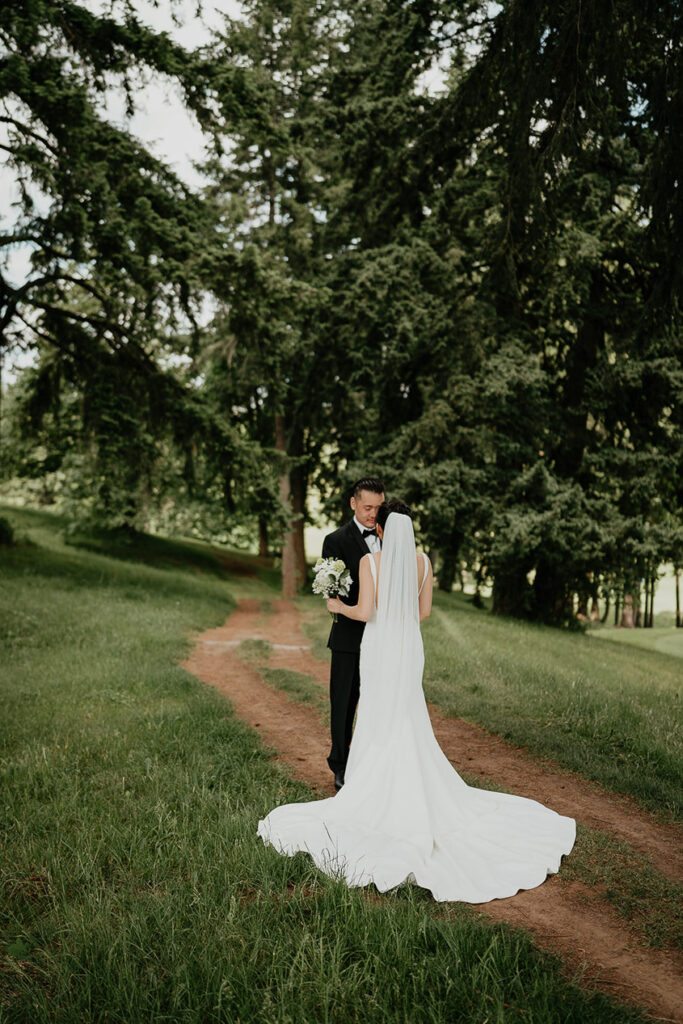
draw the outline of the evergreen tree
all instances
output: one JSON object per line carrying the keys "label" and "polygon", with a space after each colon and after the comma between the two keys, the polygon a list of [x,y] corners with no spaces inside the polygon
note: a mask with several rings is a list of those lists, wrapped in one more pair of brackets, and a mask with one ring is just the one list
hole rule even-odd
{"label": "evergreen tree", "polygon": [[[284,536],[283,567],[287,594],[305,578],[303,527],[312,483],[329,499],[356,473],[377,470],[416,507],[418,529],[437,562],[440,585],[449,590],[464,567],[493,584],[494,610],[560,624],[593,615],[601,596],[645,626],[651,624],[653,595],[663,559],[680,566],[681,478],[680,169],[680,17],[676,3],[617,0],[612,5],[465,1],[250,0],[202,55],[191,55],[142,29],[132,17],[92,18],[74,4],[47,5],[27,5],[24,17],[3,13],[0,30],[13,39],[0,81],[26,119],[11,123],[13,159],[53,200],[45,215],[25,187],[22,228],[36,244],[35,272],[25,291],[5,287],[5,329],[16,336],[23,319],[74,368],[57,375],[48,358],[34,379],[46,409],[52,381],[66,381],[76,394],[100,394],[98,424],[116,423],[122,447],[101,444],[122,467],[135,450],[169,467],[161,492],[181,476],[212,509],[218,496],[234,518],[248,505],[259,516],[262,548]],[[195,198],[127,137],[98,120],[93,90],[110,68],[122,76],[144,63],[177,76],[216,143],[206,195]],[[195,329],[197,296],[205,286],[218,298],[215,318],[205,338]],[[102,385],[130,367],[139,384],[112,413],[118,389]],[[50,64],[43,56],[48,30],[61,39]],[[437,63],[444,75],[441,89],[424,88]],[[60,103],[50,104],[35,82],[48,80]],[[171,355],[187,369],[159,372]],[[138,486],[123,473],[119,487],[133,494]],[[180,465],[176,441],[185,439],[185,458]]]}
{"label": "evergreen tree", "polygon": [[[211,70],[165,35],[151,32],[136,19],[132,2],[113,3],[111,15],[94,15],[79,3],[31,1],[4,6],[0,15],[0,94],[3,98],[4,146],[20,199],[17,219],[0,238],[4,251],[18,244],[31,247],[31,271],[18,286],[0,272],[0,358],[9,347],[35,347],[41,354],[37,371],[26,376],[35,385],[23,426],[40,430],[42,417],[57,406],[62,385],[81,394],[82,430],[88,441],[82,460],[94,472],[81,485],[98,489],[96,509],[108,522],[118,517],[135,524],[161,425],[187,448],[205,438],[227,482],[239,456],[241,438],[229,423],[213,424],[196,389],[187,386],[170,367],[188,357],[196,343],[198,313],[205,271],[196,254],[216,249],[213,211],[127,132],[112,126],[100,112],[100,98],[112,79],[125,88],[131,111],[139,78],[146,69],[172,77],[182,85],[187,102],[207,126],[211,124]],[[223,69],[223,106],[228,104],[227,78],[232,79],[232,102],[238,106],[249,87],[239,69]]]}
{"label": "evergreen tree", "polygon": [[[664,224],[676,225],[670,203],[651,204],[653,178],[670,165],[655,127],[672,115],[661,111],[661,80],[672,72],[670,45],[681,29],[670,5],[658,5],[644,28],[628,3],[608,8],[509,3],[493,16],[480,5],[476,55],[468,64],[457,44],[448,91],[433,101],[423,99],[419,129],[401,154],[401,175],[384,172],[382,213],[373,230],[427,241],[438,259],[457,263],[449,291],[439,284],[440,309],[467,311],[442,320],[445,344],[429,343],[428,379],[446,400],[440,465],[431,451],[428,479],[436,486],[452,472],[453,459],[462,459],[480,492],[479,508],[488,510],[488,528],[479,528],[479,561],[493,578],[495,609],[560,622],[572,617],[574,597],[603,577],[630,588],[652,556],[639,555],[642,535],[657,521],[671,441],[671,417],[680,389],[680,338],[677,319],[678,286],[667,262],[676,240]],[[391,448],[406,487],[414,470],[426,472],[419,437],[434,435],[431,400],[402,405],[413,426],[397,426]],[[384,213],[397,205],[408,180],[412,185],[413,216],[403,214],[400,229]],[[452,15],[451,36],[465,38],[472,28],[472,9]],[[393,360],[401,392],[413,386],[420,373]],[[389,403],[382,395],[379,444],[378,455],[385,453]],[[454,568],[441,542],[443,582],[449,587]],[[383,15],[400,26],[408,15],[386,3]],[[660,302],[665,264],[669,290]],[[419,297],[422,282],[416,275],[412,288]],[[651,247],[654,236],[664,248],[661,253]],[[388,87],[382,109],[390,110]],[[389,242],[381,253],[390,262]]]}
{"label": "evergreen tree", "polygon": [[[334,5],[303,0],[271,0],[244,4],[241,19],[228,19],[212,54],[215,65],[230,64],[246,69],[257,84],[259,103],[235,118],[228,109],[220,141],[223,150],[206,169],[214,183],[210,192],[222,210],[222,223],[235,260],[233,272],[213,282],[222,304],[214,323],[213,337],[200,360],[218,404],[267,449],[280,476],[280,497],[290,516],[283,537],[283,592],[291,597],[307,575],[303,536],[309,482],[330,433],[329,401],[335,386],[335,351],[320,329],[320,311],[327,299],[326,255],[320,236],[334,180],[324,173],[325,158],[318,147],[325,65],[335,50],[336,29]],[[260,516],[262,550],[272,532],[279,532],[267,505]]]}

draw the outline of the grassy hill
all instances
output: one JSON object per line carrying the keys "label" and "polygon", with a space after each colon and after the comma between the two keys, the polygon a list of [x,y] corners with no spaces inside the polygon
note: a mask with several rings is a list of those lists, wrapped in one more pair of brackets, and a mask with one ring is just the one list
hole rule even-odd
{"label": "grassy hill", "polygon": [[660,615],[660,620],[667,617],[669,625],[656,625],[652,628],[624,629],[616,629],[608,627],[591,629],[589,635],[596,639],[610,641],[643,648],[683,659],[683,629],[675,627],[675,618],[674,614]]}
{"label": "grassy hill", "polygon": [[620,792],[625,792],[666,816],[680,819],[683,793],[683,744],[680,711],[682,673],[679,659],[653,651],[596,641],[593,637],[491,616],[456,595],[437,595],[433,616],[425,627],[426,664],[425,685],[428,696],[447,711],[477,722],[541,756],[548,756],[565,766]]}
{"label": "grassy hill", "polygon": [[229,703],[178,668],[193,633],[220,623],[241,594],[275,594],[267,580],[229,572],[232,555],[184,544],[137,538],[134,552],[121,551],[117,538],[80,538],[88,547],[64,544],[57,521],[48,514],[6,511],[23,543],[0,549],[0,681],[5,712],[0,723],[1,818],[0,831],[0,1021],[211,1022],[485,1022],[625,1022],[645,1019],[565,979],[553,958],[538,954],[525,934],[488,924],[463,905],[438,906],[422,891],[407,886],[379,899],[369,892],[350,890],[317,873],[305,856],[282,858],[256,840],[256,821],[275,804],[309,796],[232,713]]}

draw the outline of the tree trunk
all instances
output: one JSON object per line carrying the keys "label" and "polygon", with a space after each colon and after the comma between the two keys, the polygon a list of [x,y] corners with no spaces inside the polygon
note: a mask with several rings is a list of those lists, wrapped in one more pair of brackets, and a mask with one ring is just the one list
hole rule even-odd
{"label": "tree trunk", "polygon": [[644,577],[644,597],[641,597],[641,593],[639,590],[639,604],[636,623],[639,627],[643,628],[647,627],[647,619],[649,603],[649,577]]}
{"label": "tree trunk", "polygon": [[629,593],[624,593],[623,610],[621,617],[621,628],[634,628],[634,619],[633,596]]}
{"label": "tree trunk", "polygon": [[555,564],[550,564],[541,557],[538,564],[533,586],[533,597],[534,619],[552,624],[561,624],[573,616],[572,594],[568,588],[566,579]]}
{"label": "tree trunk", "polygon": [[621,602],[619,593],[617,593],[615,597],[615,605],[614,626],[617,627],[620,622],[620,614]]}
{"label": "tree trunk", "polygon": [[297,587],[301,588],[306,584],[307,568],[305,550],[304,531],[306,503],[306,475],[302,466],[295,466],[290,473],[290,484],[292,509],[294,516],[292,525],[295,560],[295,567]]}
{"label": "tree trunk", "polygon": [[648,618],[648,627],[653,629],[654,623],[654,603],[656,584],[656,577],[652,575],[650,582],[650,604]]}
{"label": "tree trunk", "polygon": [[481,593],[481,588],[483,583],[484,573],[480,564],[475,573],[475,591],[472,602],[475,608],[483,608],[484,604]]}
{"label": "tree trunk", "polygon": [[605,624],[609,615],[610,607],[610,595],[609,590],[605,596],[605,607],[604,612],[600,620],[602,624]]}
{"label": "tree trunk", "polygon": [[675,570],[675,587],[676,609],[676,627],[681,628],[683,624],[681,618],[680,588],[680,570],[677,566]]}
{"label": "tree trunk", "polygon": [[259,539],[259,557],[268,557],[268,523],[266,519],[260,517],[258,521]]}
{"label": "tree trunk", "polygon": [[444,553],[438,573],[438,588],[443,591],[451,593],[456,574],[456,559],[449,553]]}
{"label": "tree trunk", "polygon": [[555,455],[556,471],[563,477],[576,479],[582,464],[588,431],[585,398],[586,383],[592,369],[596,364],[598,356],[604,345],[604,327],[602,322],[601,303],[602,290],[601,271],[594,271],[583,319],[578,329],[575,341],[567,360],[563,400],[563,425],[562,440]]}
{"label": "tree trunk", "polygon": [[642,594],[640,584],[635,592],[634,613],[634,628],[642,628],[643,623],[642,608],[643,603],[642,598]]}
{"label": "tree trunk", "polygon": [[[284,598],[292,598],[296,596],[297,589],[294,533],[291,518],[283,538],[282,557],[282,593]],[[286,434],[284,420],[282,414],[275,414],[275,448],[283,454],[287,454]],[[289,471],[285,469],[279,479],[279,494],[282,504],[291,511],[290,476]]]}
{"label": "tree trunk", "polygon": [[465,536],[458,530],[452,530],[449,541],[441,551],[441,564],[438,575],[438,586],[440,590],[451,593],[456,577],[459,581],[461,590],[464,590],[464,584],[460,562],[459,553]]}
{"label": "tree trunk", "polygon": [[493,592],[493,603],[492,610],[494,614],[507,615],[522,618],[529,616],[529,587],[525,570],[518,568],[506,573],[498,572],[494,575]]}

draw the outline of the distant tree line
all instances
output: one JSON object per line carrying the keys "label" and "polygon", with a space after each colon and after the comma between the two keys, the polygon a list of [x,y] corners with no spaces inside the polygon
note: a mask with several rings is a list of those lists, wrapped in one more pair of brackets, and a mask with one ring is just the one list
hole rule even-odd
{"label": "distant tree line", "polygon": [[[259,538],[261,551],[282,549],[285,592],[292,593],[307,577],[303,533],[313,487],[334,515],[353,476],[375,470],[416,509],[419,535],[435,561],[441,588],[450,589],[466,569],[493,589],[493,611],[561,625],[596,612],[648,626],[661,564],[683,565],[683,376],[680,310],[683,239],[681,29],[679,4],[638,0],[545,2],[252,0],[198,53],[142,27],[130,2],[113,3],[109,16],[94,16],[77,3],[23,2],[0,11],[0,125],[22,204],[16,221],[0,238],[1,245],[30,244],[33,270],[23,284],[0,277],[0,352],[30,345],[36,361],[4,395],[3,475],[104,525],[154,524],[212,535]],[[98,101],[108,82],[121,81],[133,106],[139,77],[150,70],[176,79],[211,143],[204,190],[194,194],[127,133],[106,123]]]}

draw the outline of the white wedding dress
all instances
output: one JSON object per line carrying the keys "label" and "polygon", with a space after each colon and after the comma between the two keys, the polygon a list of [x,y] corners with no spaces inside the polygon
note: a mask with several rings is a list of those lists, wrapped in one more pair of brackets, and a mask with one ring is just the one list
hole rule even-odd
{"label": "white wedding dress", "polygon": [[436,900],[482,903],[540,885],[549,873],[557,873],[562,856],[570,852],[575,840],[575,822],[531,799],[473,788],[464,782],[442,752],[433,733],[422,688],[424,657],[419,623],[417,575],[413,527],[409,517],[392,512],[385,525],[378,585],[374,557],[368,554],[377,595],[376,608],[364,631],[360,660],[361,692],[343,789],[333,798],[278,806],[259,822],[258,835],[282,854],[307,851],[320,870],[353,886],[375,885],[381,893],[409,880],[431,891]]}

